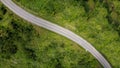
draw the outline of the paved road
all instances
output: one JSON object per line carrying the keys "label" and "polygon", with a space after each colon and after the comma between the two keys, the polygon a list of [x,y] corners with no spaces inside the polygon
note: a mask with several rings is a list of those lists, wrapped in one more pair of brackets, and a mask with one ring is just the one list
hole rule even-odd
{"label": "paved road", "polygon": [[10,0],[0,0],[3,4],[7,7],[17,15],[26,20],[32,23],[44,28],[52,31],[66,37],[67,38],[75,42],[91,53],[103,66],[105,68],[111,68],[110,64],[109,64],[105,58],[95,49],[92,45],[82,38],[74,33],[64,28],[52,23],[37,17],[27,12],[18,6]]}

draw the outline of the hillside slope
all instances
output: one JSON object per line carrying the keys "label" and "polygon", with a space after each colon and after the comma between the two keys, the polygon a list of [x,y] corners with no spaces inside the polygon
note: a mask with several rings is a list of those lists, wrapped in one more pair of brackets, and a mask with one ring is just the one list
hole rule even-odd
{"label": "hillside slope", "polygon": [[85,1],[77,0],[34,0],[30,1],[26,0],[19,0],[14,2],[16,2],[16,3],[28,11],[38,16],[48,20],[52,22],[62,26],[72,31],[81,36],[90,42],[94,45],[96,49],[100,51],[109,61],[112,65],[113,67],[118,68],[120,67],[120,62],[119,64],[120,58],[119,59],[120,46],[119,48],[120,42],[120,1],[118,0],[83,0]]}
{"label": "hillside slope", "polygon": [[82,48],[78,46],[78,45],[67,39],[54,33],[39,27],[31,24],[26,21],[22,20],[22,19],[15,15],[9,10],[6,8],[0,3],[0,68],[81,68],[90,68],[88,67],[95,68],[102,68],[92,55],[87,52]]}

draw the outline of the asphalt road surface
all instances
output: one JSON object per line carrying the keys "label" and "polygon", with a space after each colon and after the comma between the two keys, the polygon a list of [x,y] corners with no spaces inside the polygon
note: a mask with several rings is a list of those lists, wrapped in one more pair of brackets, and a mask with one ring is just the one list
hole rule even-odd
{"label": "asphalt road surface", "polygon": [[32,23],[44,28],[59,34],[66,37],[67,38],[75,42],[88,51],[99,61],[104,68],[111,68],[110,64],[108,62],[95,48],[88,42],[81,37],[77,35],[69,30],[66,29],[62,27],[52,23],[48,21],[44,20],[29,13],[15,4],[13,1],[9,0],[0,0],[1,2],[13,12],[20,17]]}

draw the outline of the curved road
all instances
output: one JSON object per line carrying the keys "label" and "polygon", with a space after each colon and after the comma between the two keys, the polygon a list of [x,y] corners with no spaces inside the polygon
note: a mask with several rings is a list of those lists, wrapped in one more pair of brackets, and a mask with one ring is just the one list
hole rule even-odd
{"label": "curved road", "polygon": [[3,4],[7,7],[17,15],[26,20],[41,27],[45,28],[61,35],[66,37],[71,40],[75,42],[91,53],[103,66],[105,68],[111,68],[110,64],[109,64],[105,58],[95,49],[92,45],[85,40],[79,36],[68,30],[64,28],[52,23],[37,17],[27,12],[18,6],[13,2],[10,0],[0,0]]}

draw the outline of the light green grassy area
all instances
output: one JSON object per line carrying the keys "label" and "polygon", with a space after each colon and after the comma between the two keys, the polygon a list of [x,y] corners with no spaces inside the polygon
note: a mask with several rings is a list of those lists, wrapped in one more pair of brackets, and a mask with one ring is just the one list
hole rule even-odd
{"label": "light green grassy area", "polygon": [[[31,24],[26,21],[25,21],[17,16],[0,3],[0,68],[101,68],[101,66],[98,62],[91,54],[87,52],[82,48],[78,45],[71,41],[67,39],[66,38],[52,32],[37,26]],[[34,1],[33,2],[34,4]]]}
{"label": "light green grassy area", "polygon": [[120,58],[119,54],[120,50],[120,1],[118,0],[30,0],[32,1],[26,0],[14,0],[15,2],[23,8],[32,13],[35,14],[35,15],[50,21],[66,28],[72,31],[86,39],[88,41],[99,51],[105,56],[114,68],[119,68],[120,66]]}

